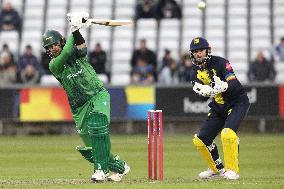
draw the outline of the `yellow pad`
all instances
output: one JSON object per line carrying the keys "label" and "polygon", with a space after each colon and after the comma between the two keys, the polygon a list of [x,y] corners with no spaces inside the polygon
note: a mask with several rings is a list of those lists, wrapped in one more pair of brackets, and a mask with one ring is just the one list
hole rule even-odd
{"label": "yellow pad", "polygon": [[227,170],[231,170],[237,173],[239,172],[238,159],[238,137],[237,135],[232,129],[228,128],[224,128],[221,133],[221,137],[223,149],[224,156],[225,168]]}
{"label": "yellow pad", "polygon": [[208,165],[209,168],[215,172],[219,172],[218,171],[211,155],[211,154],[208,149],[206,145],[198,138],[196,134],[194,136],[193,142],[197,149],[201,155],[205,160]]}

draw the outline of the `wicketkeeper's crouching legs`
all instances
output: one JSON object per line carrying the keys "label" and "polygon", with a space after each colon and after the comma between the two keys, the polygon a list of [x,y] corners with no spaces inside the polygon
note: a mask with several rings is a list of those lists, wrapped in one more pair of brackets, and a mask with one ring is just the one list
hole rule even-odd
{"label": "wicketkeeper's crouching legs", "polygon": [[193,141],[194,144],[197,150],[205,161],[209,168],[209,169],[200,173],[199,176],[201,178],[209,178],[214,177],[220,175],[224,175],[222,174],[226,171],[225,170],[220,157],[219,156],[217,147],[215,143],[213,142],[212,142],[209,144],[208,144],[201,139],[198,135],[195,135]]}
{"label": "wicketkeeper's crouching legs", "polygon": [[224,167],[219,156],[216,144],[213,141],[210,145],[206,145],[197,135],[195,135],[193,141],[193,142],[201,156],[203,157],[207,164],[209,168],[213,171],[217,173],[218,171],[219,170],[224,168]]}

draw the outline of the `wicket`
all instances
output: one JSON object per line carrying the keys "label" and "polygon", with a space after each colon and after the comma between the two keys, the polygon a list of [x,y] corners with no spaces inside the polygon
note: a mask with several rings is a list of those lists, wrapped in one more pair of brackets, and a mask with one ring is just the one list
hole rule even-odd
{"label": "wicket", "polygon": [[[149,179],[158,180],[163,180],[163,125],[162,110],[148,110],[148,120],[147,118],[148,124],[148,177]],[[159,165],[159,177],[157,177],[157,169]],[[153,152],[153,156],[152,153],[152,146],[154,151]],[[152,157],[154,160],[153,164],[152,162]],[[152,169],[152,164],[154,167],[154,169]],[[154,172],[154,178],[152,174],[152,173]],[[158,152],[159,154],[159,161],[158,158]]]}

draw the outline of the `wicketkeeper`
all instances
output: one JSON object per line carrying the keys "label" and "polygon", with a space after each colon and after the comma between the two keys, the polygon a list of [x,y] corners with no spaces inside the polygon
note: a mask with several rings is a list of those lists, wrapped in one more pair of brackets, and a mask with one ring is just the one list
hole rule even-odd
{"label": "wicketkeeper", "polygon": [[[193,63],[193,72],[191,80],[193,85],[193,90],[198,94],[205,98],[212,98],[212,100],[209,104],[210,110],[207,117],[198,134],[194,136],[193,142],[200,154],[206,162],[209,169],[198,174],[200,178],[211,178],[217,176],[221,176],[227,179],[239,179],[239,166],[238,162],[239,144],[239,139],[237,133],[240,123],[244,118],[250,106],[247,95],[243,87],[236,77],[229,61],[221,57],[211,55],[211,48],[207,40],[201,37],[198,37],[193,39],[190,45],[190,56]],[[223,149],[225,168],[218,153],[217,147],[214,140],[220,131]]]}
{"label": "wicketkeeper", "polygon": [[[94,172],[91,179],[98,182],[107,180],[116,181],[120,181],[124,175],[130,171],[130,168],[125,161],[121,160],[118,156],[111,153],[111,146],[109,129],[110,119],[110,96],[108,92],[104,87],[102,81],[100,81],[95,71],[90,64],[86,56],[87,52],[85,41],[79,31],[80,28],[89,26],[87,21],[89,16],[87,13],[69,13],[67,16],[71,29],[72,34],[68,38],[66,42],[65,39],[60,33],[54,30],[48,30],[43,36],[43,40],[42,44],[46,51],[52,58],[49,64],[49,69],[58,81],[61,83],[67,94],[76,128],[85,145],[86,146],[76,148],[82,155],[86,159],[94,164]],[[110,171],[115,174],[109,175]]]}

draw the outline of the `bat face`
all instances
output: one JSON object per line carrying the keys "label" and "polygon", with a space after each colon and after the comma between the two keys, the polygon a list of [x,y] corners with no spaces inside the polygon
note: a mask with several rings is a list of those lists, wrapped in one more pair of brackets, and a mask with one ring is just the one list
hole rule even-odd
{"label": "bat face", "polygon": [[92,24],[102,25],[107,26],[122,26],[131,25],[133,22],[130,20],[117,20],[101,19],[88,19],[88,21]]}

